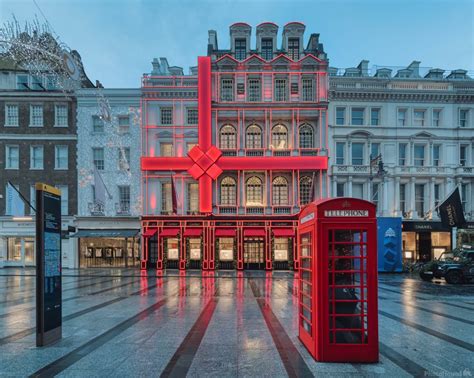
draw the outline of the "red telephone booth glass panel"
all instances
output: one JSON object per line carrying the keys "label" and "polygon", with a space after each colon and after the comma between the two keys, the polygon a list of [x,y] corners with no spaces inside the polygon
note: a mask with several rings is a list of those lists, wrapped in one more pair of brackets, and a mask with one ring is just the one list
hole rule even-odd
{"label": "red telephone booth glass panel", "polygon": [[312,232],[308,232],[300,235],[300,246],[301,252],[300,259],[301,263],[300,268],[300,321],[303,329],[312,337],[313,307],[313,280],[312,257]]}
{"label": "red telephone booth glass panel", "polygon": [[328,281],[329,319],[329,343],[334,344],[367,344],[367,290],[366,267],[367,233],[366,229],[348,229],[346,230],[327,230],[329,243],[328,254]]}

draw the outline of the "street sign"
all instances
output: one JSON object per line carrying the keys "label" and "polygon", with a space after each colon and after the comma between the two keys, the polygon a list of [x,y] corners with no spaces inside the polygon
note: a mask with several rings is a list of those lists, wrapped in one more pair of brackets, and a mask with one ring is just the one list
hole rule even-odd
{"label": "street sign", "polygon": [[58,341],[62,336],[62,297],[61,274],[61,193],[57,188],[37,182],[36,187],[36,299],[36,346],[45,346]]}

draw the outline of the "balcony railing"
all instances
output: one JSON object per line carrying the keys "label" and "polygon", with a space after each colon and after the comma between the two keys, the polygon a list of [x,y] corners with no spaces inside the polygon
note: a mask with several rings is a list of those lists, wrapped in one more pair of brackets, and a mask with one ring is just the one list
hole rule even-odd
{"label": "balcony railing", "polygon": [[237,212],[237,207],[235,206],[219,206],[218,209],[219,213],[222,214],[236,214]]}
{"label": "balcony railing", "polygon": [[273,208],[274,210],[274,214],[291,214],[291,207],[289,206],[277,206]]}
{"label": "balcony railing", "polygon": [[291,154],[291,150],[287,149],[288,150],[273,150],[273,156],[290,156]]}
{"label": "balcony railing", "polygon": [[237,151],[235,150],[227,150],[223,149],[222,151],[222,155],[225,156],[235,156],[237,155]]}
{"label": "balcony railing", "polygon": [[101,203],[94,201],[96,202],[92,202],[88,203],[88,208],[91,215],[96,216],[104,216],[105,214],[105,207],[103,203]]}
{"label": "balcony railing", "polygon": [[264,154],[264,150],[262,149],[249,149],[251,150],[246,150],[246,156],[263,156]]}
{"label": "balcony railing", "polygon": [[264,208],[262,207],[246,207],[246,214],[263,214],[264,212]]}
{"label": "balcony railing", "polygon": [[130,204],[128,203],[115,203],[115,208],[117,216],[118,215],[130,215]]}

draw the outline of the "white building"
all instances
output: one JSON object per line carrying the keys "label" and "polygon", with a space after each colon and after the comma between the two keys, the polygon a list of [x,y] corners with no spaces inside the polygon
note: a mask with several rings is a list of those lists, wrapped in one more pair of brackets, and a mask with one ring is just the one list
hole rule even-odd
{"label": "white building", "polygon": [[[467,220],[472,220],[474,213],[473,199],[474,191],[473,159],[474,155],[474,83],[465,70],[457,70],[446,73],[440,69],[423,69],[416,60],[406,68],[377,67],[369,72],[368,61],[362,61],[357,67],[340,70],[330,67],[329,120],[331,191],[333,196],[347,196],[358,197],[377,202],[378,216],[403,217],[403,250],[408,252],[404,255],[416,259],[432,259],[451,246],[451,238],[448,230],[442,228],[435,207],[459,184]],[[378,167],[376,160],[371,170],[370,158],[379,157],[386,173],[377,175]]]}
{"label": "white building", "polygon": [[[139,253],[141,201],[140,192],[140,89],[106,89],[100,88],[93,90],[82,90],[77,93],[78,157],[78,214],[76,220],[77,233],[73,236],[78,240],[77,267],[97,266],[135,266],[139,260]],[[95,178],[103,181],[107,192],[105,204],[100,203],[95,197]],[[96,167],[98,174],[94,174]]]}

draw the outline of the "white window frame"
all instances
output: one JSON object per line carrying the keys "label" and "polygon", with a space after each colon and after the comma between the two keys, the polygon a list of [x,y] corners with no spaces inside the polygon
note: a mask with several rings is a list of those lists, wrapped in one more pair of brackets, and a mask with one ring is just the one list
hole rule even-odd
{"label": "white window frame", "polygon": [[[105,169],[105,149],[102,147],[93,147],[92,150],[92,164],[93,168],[96,167],[98,171],[104,171]],[[102,157],[103,167],[100,168],[96,166],[95,162],[96,160],[95,155],[95,151],[99,151],[102,150]],[[98,159],[97,159],[98,161],[100,160]]]}
{"label": "white window frame", "polygon": [[[30,170],[43,170],[44,168],[44,146],[42,145],[31,145],[30,148]],[[41,162],[40,166],[36,167],[34,163],[35,159],[34,158],[34,152],[36,148],[41,149],[42,152],[41,153],[42,155]]]}
{"label": "white window frame", "polygon": [[68,185],[56,185],[56,189],[57,187],[61,192],[61,215],[68,215],[69,211],[69,189]]}
{"label": "white window frame", "polygon": [[[30,122],[29,127],[44,127],[44,108],[43,104],[30,104]],[[34,107],[41,107],[41,124],[34,124],[33,119],[34,121],[34,116],[33,111]]]}
{"label": "white window frame", "polygon": [[[461,143],[459,146],[459,165],[465,167],[470,166],[470,155],[469,150],[470,152],[470,146],[469,144]],[[462,164],[461,157],[461,152],[462,148],[465,148],[465,151],[464,164]]]}
{"label": "white window frame", "polygon": [[[366,143],[357,141],[358,142],[353,142],[351,143],[350,154],[350,165],[352,165],[361,166],[365,164],[366,156],[365,150],[367,149]],[[361,159],[362,159],[360,164],[354,164],[354,159],[353,150],[354,144],[358,144],[357,145],[361,144],[362,146],[362,155]]]}
{"label": "white window frame", "polygon": [[[19,104],[15,103],[6,103],[5,106],[5,119],[4,126],[7,127],[19,127]],[[8,108],[10,107],[15,107],[16,109],[16,115],[13,117],[16,118],[16,123],[10,123]]]}
{"label": "white window frame", "polygon": [[[130,115],[124,114],[123,115],[119,115],[117,119],[118,125],[118,130],[120,134],[125,134],[130,132],[130,127],[131,127],[130,123],[131,123]],[[125,120],[126,119],[128,121],[127,124],[121,124],[121,120]]]}
{"label": "white window frame", "polygon": [[[422,167],[427,165],[426,152],[427,154],[427,148],[426,144],[420,143],[415,143],[413,146],[413,166]],[[416,147],[418,146],[423,147],[423,158],[422,165],[417,165],[416,162],[418,160],[416,156]]]}
{"label": "white window frame", "polygon": [[[99,115],[92,115],[92,133],[97,134],[101,134],[105,132],[105,124],[104,122]],[[102,126],[101,125],[102,130],[96,130],[95,127],[96,126],[95,121],[98,120],[97,126],[98,126],[100,122]]]}
{"label": "white window frame", "polygon": [[[55,170],[68,170],[69,168],[69,161],[68,156],[69,150],[68,145],[55,145],[55,153],[54,157],[55,165]],[[58,162],[60,162],[59,157],[59,152],[61,148],[65,148],[66,153],[66,157],[65,159],[66,163],[66,167],[59,166]]]}
{"label": "white window frame", "polygon": [[[432,161],[432,166],[441,166],[442,162],[442,145],[440,144],[434,144],[433,146],[432,153],[432,157],[431,155]],[[435,147],[439,147],[439,155],[437,161],[438,159],[438,164],[435,164],[435,160],[436,160],[434,155]]]}
{"label": "white window frame", "polygon": [[[5,169],[13,170],[17,170],[19,169],[20,161],[20,149],[19,145],[5,145]],[[16,166],[12,166],[12,165],[8,163],[11,161],[10,154],[11,149],[13,149],[13,148],[17,149],[18,153],[17,158],[17,162]]]}
{"label": "white window frame", "polygon": [[[17,74],[16,77],[16,89],[19,90],[28,90],[30,87],[30,76],[28,74],[24,73],[22,74]],[[26,85],[27,83],[28,88],[23,87],[19,87],[19,77],[21,77],[22,76],[26,76],[27,78]]]}
{"label": "white window frame", "polygon": [[[458,126],[464,128],[465,128],[469,127],[470,115],[470,109],[466,108],[460,108],[458,111]],[[464,121],[465,125],[463,126],[462,127],[461,120],[461,112],[464,111],[466,112],[466,117]]]}
{"label": "white window frame", "polygon": [[[397,152],[398,156],[398,165],[401,166],[407,166],[408,164],[408,143],[404,142],[400,142],[402,143],[398,143],[398,148]],[[402,158],[400,152],[400,148],[403,144],[404,146],[404,152],[405,156]],[[403,160],[403,164],[401,164],[401,159],[404,159]]]}
{"label": "white window frame", "polygon": [[[366,125],[366,107],[362,106],[353,106],[352,108],[351,106],[350,123],[353,126],[362,126]],[[362,109],[362,122],[360,125],[358,124],[353,123],[353,113],[355,109],[359,110]]]}
{"label": "white window frame", "polygon": [[[54,127],[66,128],[70,125],[68,125],[69,120],[68,113],[68,104],[66,103],[57,103],[59,104],[55,104],[55,120]],[[59,117],[64,118],[64,116],[60,116],[58,110],[60,107],[64,107],[66,112],[65,115],[65,123],[61,123],[57,121],[61,118]]]}
{"label": "white window frame", "polygon": [[[347,116],[346,107],[342,106],[336,106],[335,109],[335,125],[338,126],[343,126],[347,124]],[[338,123],[338,117],[337,115],[338,109],[342,109],[343,111],[343,120],[341,124]]]}
{"label": "white window frame", "polygon": [[[432,126],[434,127],[438,127],[442,126],[442,109],[436,108],[434,109],[432,109]],[[435,118],[434,115],[437,111],[439,115],[438,121],[437,119],[438,123],[436,126],[435,122]]]}
{"label": "white window frame", "polygon": [[[396,123],[397,127],[404,127],[408,125],[408,108],[404,107],[400,107],[402,108],[397,108],[396,119]],[[404,115],[403,124],[400,124],[400,122],[401,118],[399,116],[401,111],[402,113],[403,111]]]}
{"label": "white window frame", "polygon": [[[380,107],[371,107],[370,110],[370,125],[373,126],[380,126],[381,124],[381,120],[382,108]],[[378,111],[377,123],[375,125],[372,121],[373,117],[372,116],[372,111],[373,111],[376,110]]]}
{"label": "white window frame", "polygon": [[[427,121],[426,117],[427,113],[426,109],[414,108],[413,111],[413,126],[416,127],[424,127],[427,125]],[[423,114],[423,118],[419,119],[416,117],[416,113],[418,112],[422,112]],[[415,123],[419,121],[421,121],[421,125],[418,125]]]}

